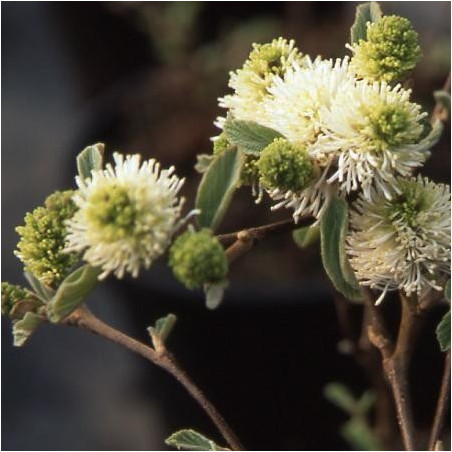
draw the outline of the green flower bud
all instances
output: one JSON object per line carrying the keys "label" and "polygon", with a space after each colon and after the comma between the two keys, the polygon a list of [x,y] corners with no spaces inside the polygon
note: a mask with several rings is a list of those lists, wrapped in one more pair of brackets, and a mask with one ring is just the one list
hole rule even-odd
{"label": "green flower bud", "polygon": [[213,153],[214,155],[218,155],[222,153],[231,146],[230,145],[230,144],[226,137],[225,133],[223,131],[213,143]]}
{"label": "green flower bud", "polygon": [[257,182],[258,182],[259,178],[259,169],[257,164],[259,160],[259,156],[252,155],[246,154],[242,154],[242,166],[240,176],[240,183],[243,185],[252,185]]}
{"label": "green flower bud", "polygon": [[421,56],[421,52],[418,42],[418,36],[408,19],[393,15],[383,17],[379,20],[367,25],[367,40],[361,40],[353,46],[354,55],[350,65],[358,76],[373,81],[385,81],[389,83],[393,83],[404,79],[414,68]]}
{"label": "green flower bud", "polygon": [[4,316],[8,316],[14,319],[19,319],[23,317],[25,313],[29,311],[36,312],[37,309],[41,304],[31,292],[20,286],[11,284],[7,282],[1,282],[1,314]]}
{"label": "green flower bud", "polygon": [[221,281],[226,277],[228,269],[228,264],[224,250],[217,238],[213,236],[209,229],[203,229],[198,232],[191,230],[186,231],[176,239],[170,250],[169,263],[176,278],[188,288],[192,289],[200,287],[205,283],[215,283]]}
{"label": "green flower bud", "polygon": [[285,191],[300,191],[308,187],[315,177],[316,171],[315,167],[306,150],[306,149],[292,144],[283,138],[276,139],[261,152],[260,158],[257,164],[260,174],[262,182],[267,189],[279,189]]}
{"label": "green flower bud", "polygon": [[53,193],[45,200],[45,204],[26,214],[25,219],[25,225],[17,227],[16,230],[21,237],[14,254],[23,262],[26,271],[30,272],[48,286],[55,287],[68,275],[71,269],[78,262],[78,255],[74,253],[64,253],[66,230],[65,221],[73,216],[77,208],[72,200],[73,190]]}

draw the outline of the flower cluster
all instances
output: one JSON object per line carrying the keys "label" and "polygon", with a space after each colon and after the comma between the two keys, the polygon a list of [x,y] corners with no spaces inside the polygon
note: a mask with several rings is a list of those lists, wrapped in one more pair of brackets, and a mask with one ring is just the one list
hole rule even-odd
{"label": "flower cluster", "polygon": [[188,288],[192,289],[200,287],[204,284],[209,283],[216,283],[224,280],[228,270],[228,265],[224,250],[217,238],[213,236],[209,229],[203,229],[197,232],[192,230],[188,230],[178,237],[175,241],[170,250],[170,254],[169,263],[173,270],[174,276]]}
{"label": "flower cluster", "polygon": [[[317,172],[308,185],[288,186],[286,182],[297,170],[292,166],[279,165],[280,174],[275,178],[275,167],[272,182],[261,172],[254,178],[276,203],[272,208],[287,207],[293,208],[295,221],[302,215],[310,214],[320,218],[329,199],[336,193],[347,194],[353,191],[363,191],[367,200],[372,187],[379,187],[388,197],[393,191],[398,192],[396,181],[398,176],[407,177],[425,162],[429,149],[421,139],[423,133],[426,114],[421,111],[421,107],[411,101],[411,91],[388,83],[399,80],[413,68],[420,55],[417,36],[408,20],[395,16],[385,16],[373,24],[367,24],[367,37],[351,48],[354,54],[352,60],[348,58],[333,60],[303,56],[294,48],[294,44],[281,38],[268,44],[255,45],[243,68],[231,74],[229,85],[235,92],[219,99],[220,106],[226,108],[230,119],[255,122],[278,132],[292,145],[306,149],[306,153]],[[228,144],[223,133],[213,139],[216,154]],[[216,124],[223,129],[225,118],[218,118]],[[260,170],[269,165],[257,162],[254,168]],[[265,159],[266,152],[262,152],[261,159]]]}
{"label": "flower cluster", "polygon": [[372,189],[370,202],[362,194],[354,204],[350,224],[351,230],[347,240],[347,249],[352,267],[361,283],[382,291],[380,302],[388,290],[402,289],[407,295],[414,293],[421,296],[430,288],[441,290],[450,273],[451,220],[450,211],[450,187],[443,184],[436,184],[425,178],[419,177],[398,180],[399,193],[395,194],[389,201],[382,192]]}
{"label": "flower cluster", "polygon": [[76,180],[79,188],[73,198],[78,210],[67,224],[68,230],[66,252],[83,252],[83,258],[93,266],[102,268],[101,279],[112,273],[121,278],[127,273],[137,276],[141,267],[148,268],[154,260],[162,254],[169,244],[173,234],[178,225],[183,200],[177,197],[184,181],[176,176],[172,167],[167,170],[161,170],[159,164],[154,160],[145,161],[140,166],[140,156],[136,155],[124,157],[120,154],[114,153],[115,166],[108,164],[105,170],[92,171],[91,178],[84,180],[78,176]]}
{"label": "flower cluster", "polygon": [[44,205],[36,208],[33,212],[25,214],[25,225],[17,227],[16,230],[21,237],[15,253],[23,263],[26,271],[31,273],[45,284],[52,287],[58,285],[68,274],[78,261],[77,253],[64,253],[67,230],[66,223],[75,213],[77,208],[72,199],[74,192],[70,191],[56,192],[47,198]]}

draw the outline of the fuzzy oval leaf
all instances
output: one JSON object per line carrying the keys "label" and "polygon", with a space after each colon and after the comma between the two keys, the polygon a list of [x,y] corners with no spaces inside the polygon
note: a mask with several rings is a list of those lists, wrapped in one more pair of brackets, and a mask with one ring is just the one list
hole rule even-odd
{"label": "fuzzy oval leaf", "polygon": [[321,252],[323,264],[326,271],[335,288],[347,298],[355,301],[362,300],[363,296],[353,271],[348,261],[345,249],[345,241],[348,225],[348,206],[345,200],[334,197],[331,201],[322,218],[320,227],[321,241]]}
{"label": "fuzzy oval leaf", "polygon": [[44,304],[50,301],[54,295],[54,290],[44,284],[32,274],[28,272],[24,272],[24,275],[31,288],[33,289],[33,292],[39,300],[41,300]]}
{"label": "fuzzy oval leaf", "polygon": [[320,235],[320,230],[319,226],[315,225],[316,226],[306,226],[295,230],[292,233],[293,240],[294,240],[298,247],[302,248],[302,249],[307,247],[314,243],[319,239]]}
{"label": "fuzzy oval leaf", "polygon": [[184,429],[176,432],[166,439],[165,442],[167,445],[175,447],[180,450],[203,451],[209,451],[230,450],[217,445],[212,441],[200,434],[193,430],[189,429]]}
{"label": "fuzzy oval leaf", "polygon": [[329,401],[337,406],[347,413],[351,415],[355,414],[356,408],[357,400],[348,388],[344,384],[333,382],[326,385],[324,389],[324,395]]}
{"label": "fuzzy oval leaf", "polygon": [[77,308],[86,298],[92,291],[98,283],[98,277],[102,270],[86,264],[73,272],[61,283],[49,305],[48,316],[51,321],[56,323],[62,320]]}
{"label": "fuzzy oval leaf", "polygon": [[228,282],[226,280],[213,284],[205,284],[204,288],[205,296],[206,307],[212,310],[216,309],[221,303],[224,297],[224,292],[227,286],[228,286]]}
{"label": "fuzzy oval leaf", "polygon": [[217,157],[210,165],[204,174],[199,186],[196,199],[196,208],[201,211],[197,218],[198,226],[214,229],[218,226],[224,216],[239,182],[241,166],[241,160],[239,152],[237,148],[232,148],[225,151]]}
{"label": "fuzzy oval leaf", "polygon": [[103,143],[98,143],[87,147],[82,151],[79,154],[76,159],[78,172],[79,176],[83,179],[90,178],[92,170],[101,170],[103,167],[103,159],[104,151],[105,147]]}
{"label": "fuzzy oval leaf", "polygon": [[13,345],[19,347],[25,344],[25,343],[33,333],[44,321],[43,317],[33,312],[27,312],[22,319],[14,322],[12,332],[13,330]]}
{"label": "fuzzy oval leaf", "polygon": [[375,22],[382,17],[382,12],[380,7],[377,2],[367,2],[369,3],[364,3],[357,6],[356,11],[355,20],[350,30],[351,40],[351,44],[358,43],[360,39],[365,40],[367,39],[367,22]]}
{"label": "fuzzy oval leaf", "polygon": [[449,310],[444,316],[438,325],[436,329],[436,333],[437,339],[439,343],[441,351],[445,352],[450,349],[451,341],[451,313]]}
{"label": "fuzzy oval leaf", "polygon": [[384,450],[379,442],[379,440],[366,420],[358,416],[352,418],[341,426],[340,431],[343,438],[352,446],[353,450],[362,451],[373,451]]}
{"label": "fuzzy oval leaf", "polygon": [[224,125],[224,132],[230,144],[237,146],[244,154],[258,154],[266,147],[273,142],[275,138],[280,138],[284,136],[278,132],[270,128],[258,124],[252,121],[248,121],[228,119]]}

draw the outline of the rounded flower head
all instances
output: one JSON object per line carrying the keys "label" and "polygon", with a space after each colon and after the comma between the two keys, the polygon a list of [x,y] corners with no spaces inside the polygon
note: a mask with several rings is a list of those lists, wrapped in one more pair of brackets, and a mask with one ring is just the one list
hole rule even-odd
{"label": "rounded flower head", "polygon": [[409,296],[414,293],[422,296],[428,289],[442,290],[441,286],[450,276],[450,187],[443,184],[436,184],[420,177],[399,180],[400,193],[388,200],[384,194],[373,189],[370,201],[361,196],[355,203],[350,218],[350,232],[347,238],[347,251],[350,257],[350,262],[356,273],[357,277],[363,284],[383,291],[380,302],[387,290],[401,289]]}
{"label": "rounded flower head", "polygon": [[290,190],[294,192],[301,191],[309,185],[313,180],[315,176],[315,167],[305,148],[291,144],[283,138],[276,139],[262,151],[259,160],[257,164],[263,185],[268,189]]}
{"label": "rounded flower head", "polygon": [[83,259],[95,267],[101,267],[103,271],[99,278],[101,279],[113,272],[118,278],[122,278],[126,272],[131,273],[134,277],[138,276],[140,267],[149,268],[152,262],[165,251],[178,224],[183,200],[176,197],[184,181],[173,174],[174,167],[162,171],[155,160],[146,161],[140,164],[140,155],[126,156],[114,153],[115,166],[108,164],[105,170],[93,171],[91,177],[85,180],[76,178],[79,189],[73,197],[75,203],[79,209],[72,219],[68,222],[68,230],[66,251],[84,251]]}
{"label": "rounded flower head", "polygon": [[392,88],[384,82],[370,84],[359,80],[353,88],[339,93],[334,100],[330,108],[322,110],[323,132],[311,153],[318,158],[332,161],[338,168],[330,177],[327,182],[338,181],[342,190],[349,192],[361,188],[368,199],[372,182],[390,198],[392,189],[396,190],[395,175],[409,176],[414,169],[422,165],[426,158],[425,142],[419,141],[424,129],[422,124],[427,113],[422,113],[420,106],[409,101],[411,92],[398,86]]}
{"label": "rounded flower head", "polygon": [[229,109],[236,119],[247,120],[254,120],[259,103],[268,95],[268,90],[277,76],[283,76],[287,69],[296,61],[301,62],[303,58],[297,48],[295,48],[293,40],[288,41],[282,38],[277,38],[270,43],[262,44],[253,44],[253,49],[241,69],[230,73],[229,87],[234,90],[234,94],[219,98],[220,106]]}
{"label": "rounded flower head", "polygon": [[319,57],[312,61],[309,57],[305,57],[303,66],[294,63],[286,72],[284,76],[277,77],[269,90],[270,96],[263,101],[262,106],[258,114],[254,112],[254,121],[278,131],[291,142],[306,145],[315,141],[321,130],[321,118],[319,114],[322,107],[328,107],[339,91],[348,91],[355,81],[348,69],[348,59],[340,60],[323,60]]}
{"label": "rounded flower head", "polygon": [[351,63],[351,69],[360,77],[373,81],[384,81],[391,83],[402,80],[415,66],[422,55],[418,43],[418,36],[408,19],[393,15],[383,17],[376,22],[367,24],[367,40],[361,40],[351,48],[354,54]]}
{"label": "rounded flower head", "polygon": [[69,273],[78,260],[77,253],[64,253],[66,230],[65,222],[73,216],[77,209],[72,200],[73,191],[65,191],[63,192],[56,192],[47,198],[44,205],[37,208],[25,216],[25,225],[17,227],[16,230],[21,237],[15,253],[23,263],[26,271],[31,273],[46,285],[51,286],[57,286]]}
{"label": "rounded flower head", "polygon": [[222,281],[226,277],[228,269],[228,264],[224,250],[217,238],[213,236],[211,231],[206,228],[198,232],[192,230],[188,230],[177,238],[170,250],[170,254],[169,263],[173,270],[174,276],[189,289],[193,289],[201,286],[206,283],[214,283]]}

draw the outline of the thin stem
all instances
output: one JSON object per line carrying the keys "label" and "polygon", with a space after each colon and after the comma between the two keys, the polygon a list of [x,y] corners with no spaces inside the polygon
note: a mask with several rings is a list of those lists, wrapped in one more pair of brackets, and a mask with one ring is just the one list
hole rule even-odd
{"label": "thin stem", "polygon": [[445,358],[444,371],[437,405],[432,428],[429,441],[429,451],[434,451],[436,445],[440,438],[444,423],[445,416],[449,407],[450,407],[449,402],[451,382],[451,352],[449,350]]}
{"label": "thin stem", "polygon": [[294,223],[293,219],[285,220],[256,227],[246,229],[227,234],[217,235],[217,238],[224,244],[231,244],[225,252],[230,264],[251,249],[255,242],[270,236],[300,228],[312,224],[312,217],[307,217],[302,219],[298,223]]}
{"label": "thin stem", "polygon": [[[431,120],[432,122],[437,119],[439,119],[444,122],[447,120],[447,113],[444,113],[444,109],[442,105],[438,102],[437,102],[435,106],[433,111]],[[451,73],[449,72],[448,76],[442,88],[442,90],[450,93],[451,89]]]}
{"label": "thin stem", "polygon": [[79,308],[65,320],[66,324],[78,327],[92,332],[123,346],[169,372],[178,381],[182,384],[193,398],[197,401],[213,422],[229,445],[234,450],[245,450],[232,430],[224,419],[213,405],[202,392],[181,368],[172,355],[161,345],[158,352],[152,348],[134,339],[106,324],[95,316],[87,308]]}
{"label": "thin stem", "polygon": [[421,325],[421,311],[417,309],[417,301],[401,294],[402,312],[398,335],[395,346],[390,338],[382,315],[375,303],[372,292],[367,288],[365,291],[367,303],[371,311],[371,328],[369,328],[369,339],[380,350],[383,360],[383,369],[386,377],[391,387],[394,399],[398,421],[405,449],[409,451],[415,450],[415,432],[409,387],[408,373],[415,340]]}

